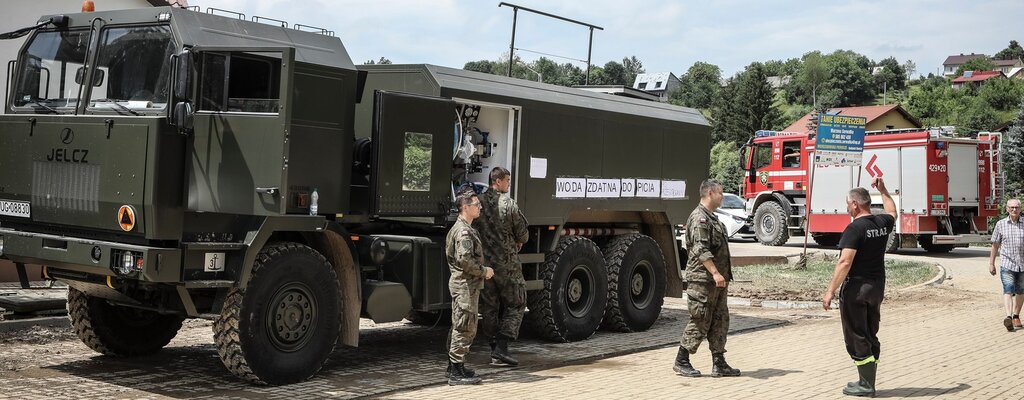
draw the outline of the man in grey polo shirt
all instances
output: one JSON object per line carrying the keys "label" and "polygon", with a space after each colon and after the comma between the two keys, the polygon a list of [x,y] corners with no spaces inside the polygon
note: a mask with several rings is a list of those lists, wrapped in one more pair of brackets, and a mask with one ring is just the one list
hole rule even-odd
{"label": "man in grey polo shirt", "polygon": [[1000,263],[1000,277],[1003,285],[1004,301],[1007,316],[1003,321],[1005,328],[1011,332],[1022,327],[1019,315],[1024,301],[1024,221],[1021,221],[1021,201],[1015,198],[1007,201],[1007,206],[1008,217],[997,222],[993,232],[989,271],[992,275],[996,275],[995,259],[998,252]]}

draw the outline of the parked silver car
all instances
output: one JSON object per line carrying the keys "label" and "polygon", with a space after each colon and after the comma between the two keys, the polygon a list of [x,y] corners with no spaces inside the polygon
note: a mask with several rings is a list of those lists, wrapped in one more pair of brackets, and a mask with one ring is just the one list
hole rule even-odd
{"label": "parked silver car", "polygon": [[724,193],[724,197],[722,205],[715,213],[718,218],[725,226],[730,238],[754,239],[755,234],[752,228],[752,222],[750,217],[746,210],[746,205],[744,200],[740,196],[730,193]]}

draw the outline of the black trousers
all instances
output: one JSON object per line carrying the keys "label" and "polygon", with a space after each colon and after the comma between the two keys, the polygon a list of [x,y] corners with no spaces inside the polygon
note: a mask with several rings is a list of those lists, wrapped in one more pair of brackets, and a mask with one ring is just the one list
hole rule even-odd
{"label": "black trousers", "polygon": [[855,362],[864,362],[877,360],[880,356],[880,344],[877,337],[880,319],[880,307],[884,298],[885,280],[876,280],[853,277],[846,280],[841,288],[839,297],[841,318],[845,342],[848,353]]}

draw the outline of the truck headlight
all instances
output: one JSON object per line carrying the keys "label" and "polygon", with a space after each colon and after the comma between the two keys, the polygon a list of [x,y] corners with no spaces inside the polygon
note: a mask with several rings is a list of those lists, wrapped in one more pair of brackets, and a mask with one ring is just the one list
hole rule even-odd
{"label": "truck headlight", "polygon": [[143,254],[140,252],[121,250],[114,250],[111,262],[111,269],[118,274],[124,276],[129,276],[141,271],[144,265],[144,261]]}

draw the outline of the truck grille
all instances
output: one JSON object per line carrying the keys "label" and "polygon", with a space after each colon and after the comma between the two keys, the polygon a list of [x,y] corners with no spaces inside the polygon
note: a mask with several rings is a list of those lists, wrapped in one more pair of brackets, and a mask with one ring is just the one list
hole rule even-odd
{"label": "truck grille", "polygon": [[61,163],[34,161],[33,166],[32,207],[49,208],[56,208],[68,210],[98,213],[99,206],[98,201],[100,174],[100,165]]}

